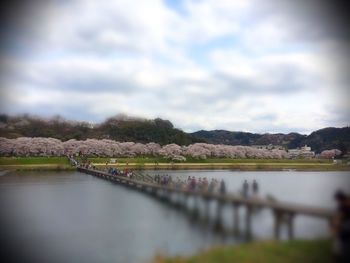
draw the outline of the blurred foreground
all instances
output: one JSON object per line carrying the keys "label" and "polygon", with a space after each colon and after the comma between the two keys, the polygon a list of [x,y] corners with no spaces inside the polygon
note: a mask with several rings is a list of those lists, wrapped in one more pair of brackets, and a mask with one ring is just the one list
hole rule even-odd
{"label": "blurred foreground", "polygon": [[154,259],[154,263],[183,263],[187,262],[196,263],[223,263],[234,262],[236,263],[251,262],[269,263],[278,262],[292,263],[297,262],[315,262],[319,263],[324,262],[333,262],[331,250],[331,242],[328,240],[315,240],[313,241],[300,240],[296,241],[280,242],[275,241],[259,242],[244,244],[236,246],[218,247],[207,250],[190,257],[169,257],[169,258],[159,255]]}

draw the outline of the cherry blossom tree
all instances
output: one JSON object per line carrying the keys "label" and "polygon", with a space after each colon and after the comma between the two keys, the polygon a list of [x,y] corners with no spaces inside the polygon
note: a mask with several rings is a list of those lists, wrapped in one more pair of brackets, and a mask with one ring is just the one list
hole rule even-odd
{"label": "cherry blossom tree", "polygon": [[325,150],[321,152],[319,156],[322,158],[326,159],[330,159],[338,156],[341,155],[342,152],[340,150],[336,149],[333,149],[329,150]]}
{"label": "cherry blossom tree", "polygon": [[[130,142],[121,142],[105,139],[100,140],[94,139],[89,139],[80,141],[73,139],[63,142],[57,139],[37,137],[36,138],[21,137],[14,139],[0,138],[0,156],[52,156],[75,155],[81,153],[88,156],[121,157],[148,156],[146,155],[161,156],[167,158],[179,160],[184,160],[186,156],[199,159],[205,159],[209,157],[224,158],[271,158],[280,159],[289,157],[288,153],[284,150],[272,149],[274,150],[263,149],[259,149],[252,147],[246,146],[216,145],[204,143],[197,143],[186,146],[180,146],[176,144],[170,144],[162,146],[156,143],[151,142],[146,144]],[[322,158],[328,158],[339,155],[341,152],[336,149],[321,152]]]}

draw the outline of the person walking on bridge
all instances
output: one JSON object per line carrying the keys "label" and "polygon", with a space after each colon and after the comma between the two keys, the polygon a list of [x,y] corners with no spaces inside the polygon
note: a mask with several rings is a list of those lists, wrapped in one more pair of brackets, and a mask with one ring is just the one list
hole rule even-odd
{"label": "person walking on bridge", "polygon": [[191,191],[197,190],[196,189],[196,180],[194,176],[193,176],[191,180],[189,186],[191,187],[189,187]]}
{"label": "person walking on bridge", "polygon": [[208,187],[209,183],[206,177],[205,176],[202,183],[203,185],[203,189],[204,191],[208,191]]}
{"label": "person walking on bridge", "polygon": [[222,179],[220,183],[220,190],[219,188],[220,194],[224,195],[226,192],[226,186],[224,180]]}
{"label": "person walking on bridge", "polygon": [[209,184],[208,190],[210,193],[214,192],[215,184],[214,179],[212,178]]}
{"label": "person walking on bridge", "polygon": [[247,181],[248,180],[244,180],[243,187],[243,197],[247,198],[248,196],[249,185]]}
{"label": "person walking on bridge", "polygon": [[255,197],[257,195],[259,190],[259,186],[256,180],[254,178],[252,185],[252,190]]}

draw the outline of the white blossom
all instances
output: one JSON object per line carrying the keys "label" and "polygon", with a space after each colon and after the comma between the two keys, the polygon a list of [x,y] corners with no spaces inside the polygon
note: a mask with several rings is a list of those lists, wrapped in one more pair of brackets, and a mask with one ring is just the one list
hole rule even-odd
{"label": "white blossom", "polygon": [[[75,155],[80,153],[90,156],[113,157],[126,157],[145,156],[149,155],[154,156],[161,156],[176,160],[184,160],[186,156],[199,159],[204,159],[212,157],[221,158],[269,158],[280,159],[289,157],[288,153],[284,150],[279,150],[257,149],[253,147],[245,146],[218,145],[203,143],[197,143],[186,146],[180,146],[176,144],[170,144],[162,146],[156,143],[151,142],[146,144],[130,142],[121,142],[105,139],[100,140],[96,139],[89,139],[80,141],[73,139],[63,142],[57,139],[37,137],[35,138],[21,137],[14,139],[0,138],[0,156],[52,156]],[[330,156],[336,156],[340,154],[339,150],[334,149],[320,153],[323,158],[332,158]]]}
{"label": "white blossom", "polygon": [[342,152],[340,150],[336,149],[332,149],[330,150],[325,150],[320,153],[320,156],[321,158],[330,159],[335,157],[341,155]]}

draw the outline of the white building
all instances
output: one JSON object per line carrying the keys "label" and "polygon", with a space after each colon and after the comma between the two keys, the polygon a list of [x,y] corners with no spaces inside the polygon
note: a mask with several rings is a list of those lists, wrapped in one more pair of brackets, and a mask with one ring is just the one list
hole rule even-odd
{"label": "white building", "polygon": [[264,149],[269,150],[276,149],[280,150],[284,150],[286,149],[282,146],[280,145],[276,145],[270,144],[268,145],[251,145],[251,147],[258,149]]}
{"label": "white building", "polygon": [[299,148],[293,149],[289,149],[288,152],[290,156],[290,158],[314,158],[315,156],[315,152],[310,150],[312,148],[306,145],[304,146]]}

